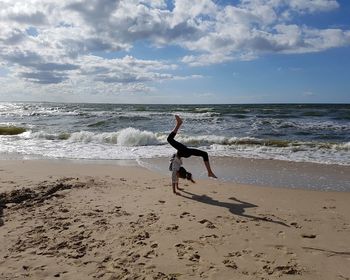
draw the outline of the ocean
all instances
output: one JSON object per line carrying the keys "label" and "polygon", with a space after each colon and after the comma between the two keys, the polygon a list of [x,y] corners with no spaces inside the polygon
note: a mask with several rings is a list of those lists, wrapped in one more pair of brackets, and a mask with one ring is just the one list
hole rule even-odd
{"label": "ocean", "polygon": [[322,104],[270,104],[248,105],[148,105],[122,104],[77,104],[43,103],[0,103],[0,157],[8,159],[67,159],[90,160],[133,160],[163,157],[169,157],[175,151],[166,141],[167,136],[174,126],[174,114],[178,114],[183,118],[184,123],[176,139],[186,145],[206,150],[210,156],[263,159],[272,159],[296,162],[308,162],[350,166],[350,105]]}

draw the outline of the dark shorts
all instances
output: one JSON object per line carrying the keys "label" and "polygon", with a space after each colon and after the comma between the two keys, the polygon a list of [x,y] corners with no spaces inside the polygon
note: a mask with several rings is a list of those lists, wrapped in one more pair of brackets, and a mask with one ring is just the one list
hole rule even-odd
{"label": "dark shorts", "polygon": [[198,156],[202,157],[204,161],[209,161],[208,155],[207,152],[197,149],[189,148],[181,143],[177,142],[174,138],[175,138],[176,134],[175,132],[171,132],[168,137],[167,140],[170,145],[174,147],[177,151],[178,156],[181,157],[187,158],[191,156]]}

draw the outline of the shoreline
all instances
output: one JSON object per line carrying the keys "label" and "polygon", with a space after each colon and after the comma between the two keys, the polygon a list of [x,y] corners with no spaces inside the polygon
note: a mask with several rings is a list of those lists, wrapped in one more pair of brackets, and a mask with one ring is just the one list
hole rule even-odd
{"label": "shoreline", "polygon": [[215,180],[199,179],[195,185],[181,180],[180,186],[184,188],[181,196],[173,196],[169,177],[137,166],[128,166],[47,161],[0,161],[1,189],[0,194],[0,279],[7,279],[150,279],[265,279],[322,279],[346,279],[350,273],[349,262],[350,256],[350,217],[349,192],[327,192],[237,184]]}

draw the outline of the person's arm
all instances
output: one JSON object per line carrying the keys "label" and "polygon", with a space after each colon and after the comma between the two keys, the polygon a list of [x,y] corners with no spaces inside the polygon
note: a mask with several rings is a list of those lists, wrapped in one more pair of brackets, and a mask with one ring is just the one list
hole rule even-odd
{"label": "person's arm", "polygon": [[178,171],[174,170],[172,172],[172,183],[173,193],[177,194],[176,190],[178,187],[178,181],[179,177],[178,175]]}
{"label": "person's arm", "polygon": [[176,194],[177,194],[176,190],[177,188],[177,184],[179,183],[172,183],[173,193]]}
{"label": "person's arm", "polygon": [[172,165],[172,181],[173,191],[175,194],[179,194],[176,191],[177,187],[178,189],[179,174],[179,170],[181,166],[182,162],[179,158],[175,157],[173,160]]}

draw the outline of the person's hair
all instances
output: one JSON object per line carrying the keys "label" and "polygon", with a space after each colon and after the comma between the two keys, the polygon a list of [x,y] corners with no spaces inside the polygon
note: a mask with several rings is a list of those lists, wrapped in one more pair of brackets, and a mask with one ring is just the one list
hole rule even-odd
{"label": "person's hair", "polygon": [[195,183],[195,182],[192,177],[192,175],[189,171],[188,173],[185,168],[181,167],[180,167],[179,171],[177,172],[179,172],[179,176],[180,178],[189,180],[193,183]]}

